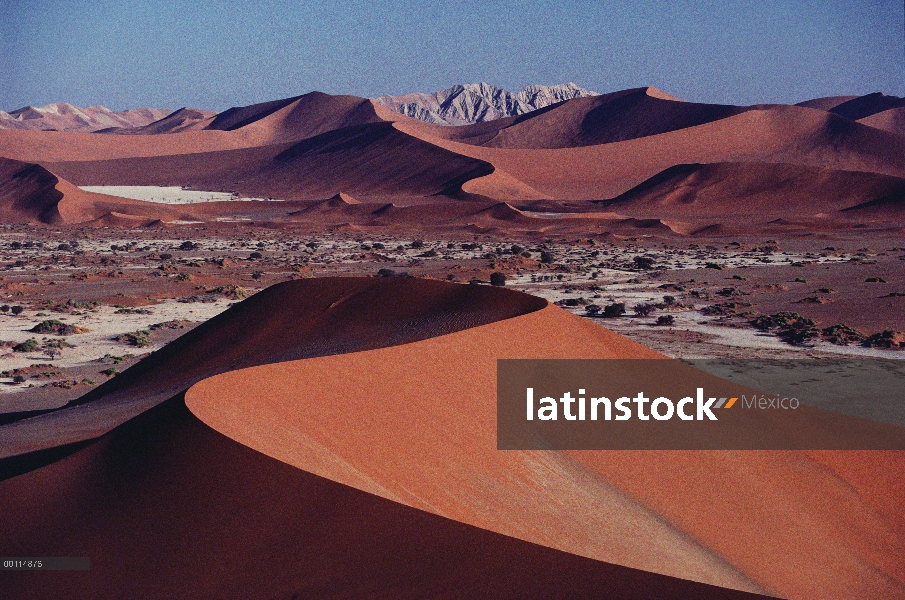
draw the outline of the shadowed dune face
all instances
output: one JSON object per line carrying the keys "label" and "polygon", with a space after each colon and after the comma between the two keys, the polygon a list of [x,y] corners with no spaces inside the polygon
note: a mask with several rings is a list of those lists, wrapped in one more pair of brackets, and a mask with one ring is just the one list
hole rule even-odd
{"label": "shadowed dune face", "polygon": [[180,393],[199,380],[223,372],[261,364],[372,349],[395,344],[404,344],[522,315],[543,308],[547,301],[514,291],[417,279],[355,278],[320,278],[286,282],[266,289],[207,322],[62,409],[0,427],[0,459],[96,437],[154,405]]}
{"label": "shadowed dune face", "polygon": [[170,185],[176,183],[202,189],[232,189],[252,196],[297,199],[324,199],[341,192],[364,196],[426,197],[445,192],[457,192],[465,182],[494,172],[492,164],[454,153],[396,130],[389,123],[375,123],[344,128],[312,137],[293,145],[274,145],[222,152],[82,162],[55,163],[52,168],[79,185]]}
{"label": "shadowed dune face", "polygon": [[101,218],[113,212],[128,213],[142,217],[146,220],[166,217],[175,218],[177,213],[163,206],[83,191],[40,165],[0,158],[0,220],[7,223],[41,223],[57,225],[90,221]]}
{"label": "shadowed dune face", "polygon": [[168,599],[179,598],[452,598],[475,597],[512,598],[709,598],[742,599],[756,596],[595,561],[507,537],[424,512],[324,479],[258,453],[210,429],[189,412],[178,397],[138,417],[76,453],[37,471],[0,483],[0,525],[5,553],[24,555],[90,556],[91,572],[0,572],[5,599],[64,598],[78,590],[79,597]]}

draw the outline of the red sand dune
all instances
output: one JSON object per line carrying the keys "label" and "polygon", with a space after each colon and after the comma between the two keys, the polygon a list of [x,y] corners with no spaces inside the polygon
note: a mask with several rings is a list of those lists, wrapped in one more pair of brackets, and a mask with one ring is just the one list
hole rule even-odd
{"label": "red sand dune", "polygon": [[417,508],[503,534],[604,561],[739,589],[760,590],[790,598],[892,598],[905,594],[905,520],[895,506],[905,500],[901,486],[870,483],[875,476],[886,482],[904,480],[903,453],[833,452],[521,452],[496,450],[495,366],[497,358],[568,358],[656,357],[656,353],[550,305],[543,310],[411,344],[232,371],[197,383],[186,394],[187,407],[206,424],[243,444],[306,471]]}
{"label": "red sand dune", "polygon": [[[375,474],[374,484],[392,483],[377,473],[357,475],[327,453],[316,452],[315,472],[326,465],[357,481],[353,488],[276,461],[207,427],[188,411],[180,393],[57,461],[0,483],[0,532],[14,555],[90,556],[93,570],[83,573],[41,573],[41,585],[34,585],[34,573],[1,573],[6,598],[59,598],[76,586],[85,597],[191,598],[202,597],[436,597],[565,598],[578,597],[744,598],[748,594],[596,561],[508,537],[449,519],[404,505],[430,481],[425,480],[404,493],[403,503],[385,499],[391,487],[374,495],[354,489]],[[291,282],[270,288],[193,331],[110,382],[106,392],[154,393],[146,386],[169,376],[172,389],[185,388],[193,379],[251,364],[344,352],[340,357],[370,361],[371,352],[358,352],[395,343],[400,351],[417,353],[412,363],[394,363],[404,371],[432,363],[425,376],[462,358],[467,369],[476,342],[498,353],[512,330],[523,333],[518,344],[538,342],[555,328],[559,336],[549,341],[568,356],[576,350],[569,343],[593,335],[596,356],[658,356],[636,344],[553,307],[542,308],[544,301],[507,290],[409,279],[326,279]],[[560,526],[589,553],[592,548],[635,562],[752,590],[758,587],[717,557],[603,481],[586,480],[556,453],[495,453],[504,460],[527,468],[525,504],[508,515],[499,506],[472,504],[496,531],[495,522],[520,522],[539,531],[559,526],[554,512],[532,523],[527,514],[541,507],[531,501],[532,494],[550,494],[537,484],[561,482],[573,509],[590,516],[578,529],[573,518]],[[486,414],[491,405],[477,407],[476,418],[433,439],[434,449],[422,456],[447,457],[450,433],[462,455],[444,468],[478,464],[477,475],[496,462],[474,443],[493,431]],[[438,411],[439,420],[370,447],[374,461],[415,435],[429,434],[450,412]],[[413,341],[431,339],[458,349],[451,356],[439,355]],[[377,400],[389,416],[407,408],[386,396]],[[404,386],[417,394],[430,381],[420,377]],[[413,417],[436,401],[427,397],[422,405],[408,406]],[[473,480],[468,487],[495,489],[492,481]],[[347,423],[338,439],[361,429],[359,424]],[[89,410],[101,402],[95,397],[81,404]],[[443,485],[443,470],[436,472],[433,485]],[[385,364],[372,374],[380,385]],[[308,439],[298,431],[294,447]],[[246,420],[253,431],[262,421]],[[284,363],[290,375],[297,363]]]}
{"label": "red sand dune", "polygon": [[612,200],[601,202],[601,206],[627,214],[691,220],[720,220],[753,224],[783,218],[840,216],[835,213],[881,199],[896,199],[900,209],[905,213],[905,179],[869,173],[834,170],[783,164],[753,163],[719,163],[707,165],[694,164],[671,167]]}
{"label": "red sand dune", "polygon": [[[0,156],[38,163],[76,185],[191,185],[196,188],[294,200],[322,200],[343,192],[369,202],[406,204],[468,200],[520,203],[541,200],[571,202],[614,198],[675,165],[698,163],[767,163],[828,170],[873,173],[905,178],[905,136],[896,134],[898,107],[875,113],[862,124],[833,113],[840,111],[853,117],[900,101],[880,95],[815,100],[796,106],[771,105],[738,107],[681,102],[650,87],[564,102],[526,115],[465,127],[439,127],[399,115],[362,98],[314,93],[283,100],[231,109],[209,120],[190,120],[187,113],[151,125],[147,131],[176,131],[152,135],[113,135],[16,131],[0,131]],[[782,165],[767,179],[794,196],[789,202],[808,214],[818,214],[826,208],[808,178],[812,171]],[[722,167],[721,184],[726,190],[748,192],[754,173],[767,167]],[[820,194],[857,199],[849,186],[855,175],[821,176]],[[290,216],[255,206],[255,220],[280,220],[296,226],[306,221],[302,213]],[[182,210],[186,214],[229,216],[239,206],[226,204]],[[673,222],[671,214],[650,213],[670,230],[685,233],[699,229]],[[859,218],[896,216],[896,204],[861,212]],[[349,212],[351,220],[331,224],[364,228],[363,209]],[[107,211],[151,219],[147,208]],[[537,231],[579,223],[538,224]],[[851,228],[850,217],[832,225]],[[758,202],[768,204],[768,190],[763,191]],[[853,187],[861,191],[874,185],[861,182]],[[486,227],[466,220],[458,226]],[[313,220],[320,210],[308,212]]]}
{"label": "red sand dune", "polygon": [[113,131],[109,133],[133,135],[137,134],[146,135],[170,133],[205,128],[217,114],[215,112],[184,107],[173,112],[163,118],[141,127],[126,128]]}
{"label": "red sand dune", "polygon": [[[491,147],[520,149],[564,148],[602,144],[660,134],[725,118],[752,109],[745,107],[691,103],[677,100],[654,88],[638,88],[597,96],[574,99],[518,116],[461,127],[423,126],[426,134],[471,144]],[[412,121],[407,119],[406,124],[412,126]]]}
{"label": "red sand dune", "polygon": [[250,196],[296,199],[321,199],[343,192],[359,196],[427,197],[447,191],[455,192],[468,180],[491,173],[494,169],[490,164],[451,152],[397,130],[388,123],[376,123],[344,128],[315,136],[292,145],[285,144],[209,153],[122,159],[104,161],[51,163],[49,167],[79,185],[191,185],[197,189],[234,190]]}
{"label": "red sand dune", "polygon": [[608,198],[626,191],[666,168],[683,163],[744,162],[784,163],[856,171],[865,171],[905,177],[905,139],[822,111],[800,107],[773,106],[749,110],[740,114],[697,126],[648,137],[587,147],[543,150],[511,150],[481,147],[426,136],[425,132],[399,121],[396,126],[455,152],[484,160],[550,198],[567,200]]}
{"label": "red sand dune", "polygon": [[371,101],[360,97],[343,95],[330,95],[319,92],[312,92],[305,95],[285,100],[231,109],[219,114],[206,128],[212,130],[242,130],[258,132],[257,138],[267,140],[267,144],[297,141],[342,128],[385,121],[375,111]]}
{"label": "red sand dune", "polygon": [[858,120],[889,109],[905,106],[905,98],[890,96],[878,92],[854,98],[830,108],[831,112],[852,120]]}
{"label": "red sand dune", "polygon": [[897,107],[875,113],[858,121],[860,123],[895,134],[905,136],[905,107]]}
{"label": "red sand dune", "polygon": [[831,96],[804,101],[796,104],[796,106],[819,109],[820,110],[829,111],[838,106],[844,103],[859,97],[860,96]]}
{"label": "red sand dune", "polygon": [[113,213],[145,221],[164,218],[174,219],[179,218],[180,212],[166,206],[84,191],[39,165],[0,158],[0,220],[6,223],[42,223],[58,225],[69,223],[81,223],[102,220]]}
{"label": "red sand dune", "polygon": [[78,452],[40,470],[0,483],[0,532],[6,554],[91,557],[91,572],[1,572],[0,578],[4,599],[71,598],[75,589],[80,598],[196,599],[201,598],[289,599],[294,598],[579,598],[754,598],[748,594],[599,562],[510,538],[421,511],[325,479],[262,455],[212,430],[192,415],[178,397],[145,413]]}
{"label": "red sand dune", "polygon": [[543,300],[515,292],[494,290],[485,286],[464,286],[417,279],[392,280],[381,278],[322,278],[292,281],[270,287],[208,321],[126,371],[59,410],[0,427],[0,459],[96,437],[137,414],[177,394],[199,380],[221,372],[266,363],[348,352],[406,343],[523,314],[544,307]]}

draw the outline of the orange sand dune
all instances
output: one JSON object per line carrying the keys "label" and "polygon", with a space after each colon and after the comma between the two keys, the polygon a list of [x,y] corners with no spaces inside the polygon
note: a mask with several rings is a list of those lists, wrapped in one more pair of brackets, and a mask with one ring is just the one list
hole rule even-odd
{"label": "orange sand dune", "polygon": [[840,211],[885,198],[905,198],[905,179],[870,173],[843,171],[783,164],[753,163],[718,163],[705,165],[695,164],[670,167],[650,179],[610,201],[600,202],[601,206],[636,216],[698,220],[716,219],[753,224],[784,218],[841,216]]}
{"label": "orange sand dune", "polygon": [[414,279],[393,280],[381,278],[323,278],[288,282],[270,287],[211,319],[154,354],[61,409],[0,426],[0,459],[96,437],[144,410],[174,396],[202,378],[226,371],[264,363],[349,352],[414,341],[504,319],[542,308],[546,301],[511,291]]}
{"label": "orange sand dune", "polygon": [[[136,157],[165,156],[230,150],[297,141],[319,134],[349,126],[383,122],[369,100],[352,96],[335,96],[314,92],[303,96],[227,110],[212,118],[204,118],[208,112],[183,109],[143,128],[123,130],[108,134],[0,130],[0,156],[34,162],[92,161]],[[152,135],[116,135],[122,133]]]}
{"label": "orange sand dune", "polygon": [[[753,107],[737,115],[667,133],[607,144],[576,148],[537,150],[485,148],[430,136],[427,130],[399,120],[394,126],[458,153],[484,160],[550,198],[563,200],[602,199],[620,194],[669,167],[680,163],[760,162],[783,163],[855,171],[863,171],[905,177],[905,138],[871,128],[827,112],[794,106]],[[470,186],[481,185],[479,179]]]}
{"label": "orange sand dune", "polygon": [[804,101],[796,104],[796,106],[819,109],[820,110],[829,111],[838,106],[844,103],[859,97],[860,96],[831,96]]}
{"label": "orange sand dune", "polygon": [[129,422],[77,452],[49,466],[0,483],[0,534],[5,554],[91,557],[90,572],[0,572],[3,597],[10,600],[71,598],[114,598],[171,599],[236,598],[255,600],[302,598],[422,599],[430,598],[568,599],[575,598],[657,598],[746,599],[753,595],[590,560],[483,530],[350,488],[269,458],[214,431],[191,414],[180,397],[172,399]]}
{"label": "orange sand dune", "polygon": [[95,221],[113,213],[139,218],[144,222],[162,218],[177,219],[181,213],[167,206],[83,191],[45,168],[38,165],[0,158],[0,220],[6,223],[44,223],[57,225]]}
{"label": "orange sand dune", "polygon": [[128,128],[111,131],[111,133],[135,135],[134,134],[147,135],[169,133],[175,133],[183,131],[202,129],[209,125],[217,113],[211,111],[192,109],[185,107],[175,111],[163,118],[141,127]]}
{"label": "orange sand dune", "polygon": [[400,346],[233,371],[197,383],[186,394],[187,407],[206,424],[241,443],[301,469],[404,504],[496,532],[600,560],[739,589],[758,590],[792,598],[892,598],[905,594],[905,524],[895,506],[905,500],[901,486],[871,485],[873,476],[898,482],[905,478],[903,453],[807,452],[525,452],[496,450],[495,361],[500,358],[604,358],[657,357],[654,352],[551,305],[542,310],[479,327]]}
{"label": "orange sand dune", "polygon": [[[428,388],[445,389],[450,369],[462,375],[479,359],[478,379],[459,378],[467,387],[487,383],[487,351],[512,355],[533,344],[550,342],[554,352],[565,356],[586,353],[571,344],[593,340],[592,356],[659,356],[650,350],[526,295],[501,289],[410,279],[333,279],[295,281],[270,288],[197,328],[64,411],[84,417],[79,434],[93,427],[99,404],[144,404],[140,415],[47,465],[0,482],[0,537],[13,555],[90,556],[93,570],[79,573],[41,573],[41,585],[34,585],[34,573],[0,572],[5,598],[58,598],[76,586],[85,597],[199,598],[353,597],[636,598],[747,598],[749,594],[592,560],[455,521],[473,511],[495,531],[503,521],[537,532],[535,537],[561,532],[563,545],[579,545],[583,555],[599,553],[744,589],[759,587],[704,547],[604,481],[583,475],[579,464],[558,453],[488,453],[481,449],[493,431],[492,405],[474,404],[475,419],[442,428],[454,408],[450,406],[421,421],[439,400]],[[250,365],[337,353],[372,369],[347,380],[356,388],[361,378],[391,386],[397,371],[409,373],[398,394],[424,397],[414,404],[395,403],[396,395],[374,396],[380,410],[360,414],[358,398],[332,405],[350,418],[326,437],[345,445],[351,435],[365,434],[358,449],[371,457],[359,472],[338,457],[320,434],[282,429],[293,438],[287,449],[309,448],[315,461],[312,470],[335,470],[354,483],[351,487],[274,460],[211,429],[188,410],[180,392],[150,409],[146,397],[167,386],[175,391],[204,376]],[[404,442],[410,455],[441,462],[439,470],[417,483],[410,468],[397,474],[411,483],[405,490],[386,477],[400,462],[391,456]],[[405,362],[370,364],[373,349],[394,344]],[[294,413],[313,427],[323,425],[322,406],[295,406]],[[257,430],[278,403],[268,401],[244,424]],[[193,410],[210,420],[211,403],[202,402],[204,385],[193,389]],[[397,424],[373,438],[375,423],[403,414],[402,435]],[[450,470],[465,475],[464,488],[445,486]],[[295,389],[319,390],[326,372],[318,370],[319,376]],[[432,505],[426,512],[410,506],[416,497]],[[514,467],[511,473],[494,472],[499,460]],[[287,362],[284,370],[293,382],[297,362]],[[240,396],[251,381],[238,373]],[[459,507],[469,490],[482,492]],[[353,488],[378,487],[376,496]],[[573,514],[588,516],[579,528]],[[553,500],[546,511],[537,500]],[[432,338],[441,346],[421,346]],[[245,411],[244,397],[234,410]],[[524,488],[507,497],[513,485]]]}
{"label": "orange sand dune", "polygon": [[905,99],[876,92],[874,93],[854,98],[838,105],[829,110],[834,113],[852,120],[858,120],[889,109],[905,106]]}
{"label": "orange sand dune", "polygon": [[280,143],[297,141],[342,128],[385,121],[376,113],[370,100],[354,96],[330,95],[319,92],[312,92],[305,95],[285,100],[231,109],[219,114],[206,128],[213,130],[241,130],[255,133],[256,139],[262,139],[269,143]]}
{"label": "orange sand dune", "polygon": [[[653,88],[639,88],[597,96],[574,99],[518,116],[461,127],[447,127],[425,124],[421,125],[426,135],[487,147],[532,149],[577,147],[609,143],[664,133],[725,118],[752,109],[745,107],[690,103],[679,101]],[[405,120],[407,126],[417,125],[411,120]]]}
{"label": "orange sand dune", "polygon": [[50,163],[49,167],[79,185],[191,185],[197,189],[237,191],[249,196],[295,199],[322,199],[342,192],[363,196],[388,196],[423,197],[458,190],[464,182],[493,172],[493,167],[488,163],[454,153],[397,130],[387,123],[375,123],[336,130],[290,145],[284,144],[210,153],[134,158],[103,161]]}
{"label": "orange sand dune", "polygon": [[899,135],[905,136],[905,107],[897,107],[882,111],[861,119],[857,122],[882,130]]}

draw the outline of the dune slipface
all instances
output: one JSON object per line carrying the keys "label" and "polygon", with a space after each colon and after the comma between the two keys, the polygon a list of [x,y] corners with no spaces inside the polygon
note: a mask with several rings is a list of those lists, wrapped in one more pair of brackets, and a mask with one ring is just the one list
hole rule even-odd
{"label": "dune slipface", "polygon": [[[433,474],[434,482],[406,492],[370,466],[359,472],[288,419],[278,432],[268,431],[267,414],[277,406],[303,411],[295,394],[276,402],[264,380],[260,408],[236,431],[234,417],[246,409],[243,385],[234,397],[220,393],[223,380],[215,379],[191,391],[191,412],[179,393],[57,461],[0,483],[0,539],[13,555],[90,556],[92,571],[47,573],[7,572],[0,574],[6,598],[57,598],[77,589],[82,597],[193,598],[387,597],[612,598],[658,597],[747,598],[747,593],[598,561],[473,526],[454,503],[421,511],[414,496],[450,483],[444,472]],[[369,362],[374,348],[393,344],[416,351],[397,367],[408,373],[407,389],[424,390],[449,361],[463,360],[482,343],[497,351],[513,332],[532,341],[551,333],[546,325],[562,326],[579,341],[593,330],[600,334],[595,355],[657,356],[649,350],[525,295],[493,288],[404,279],[329,279],[292,282],[261,293],[185,336],[189,339],[140,363],[119,393],[173,369],[175,360],[187,360],[187,347],[201,360],[174,370],[193,377],[246,364],[341,352],[340,357]],[[517,453],[515,462],[566,484],[567,502],[593,503],[600,511],[589,538],[606,537],[613,545],[672,560],[698,576],[730,583],[736,588],[758,588],[725,563],[604,482],[582,477],[574,462],[537,453]],[[494,458],[475,444],[486,432],[486,409],[481,405],[477,422],[446,433],[457,440],[458,458],[440,437],[430,453],[473,470],[476,479],[493,474]],[[306,446],[313,461],[309,471],[259,452],[272,433],[295,439],[290,452]],[[395,452],[400,440],[414,443],[408,453],[425,452],[417,437],[386,430],[371,465]],[[362,429],[354,403],[334,406],[351,420],[337,435],[366,434],[360,444],[374,443],[372,422]],[[485,504],[488,529],[517,515],[500,513],[520,506],[517,497],[508,506]],[[327,400],[320,381],[299,382],[294,378],[297,362],[285,363],[286,380]],[[371,411],[397,415],[396,393],[371,397]],[[432,339],[460,350],[447,357],[419,344]],[[200,421],[193,411],[237,439],[253,431],[250,448]],[[537,510],[533,491],[525,496],[523,518]],[[573,350],[562,337],[551,344],[566,356]],[[543,531],[559,518],[551,512],[536,526]],[[246,319],[254,319],[259,332],[252,340],[241,341],[251,330]],[[362,373],[366,376],[386,387],[385,372]],[[234,401],[240,405],[218,414],[215,404]],[[417,470],[408,467],[399,480],[412,482]],[[330,425],[311,413],[312,428]],[[436,425],[427,423],[422,433],[437,434]],[[475,508],[491,498],[475,496]],[[510,477],[532,475],[523,468]],[[177,388],[190,379],[168,382]],[[471,330],[475,338],[458,337]],[[424,409],[412,405],[413,416]]]}

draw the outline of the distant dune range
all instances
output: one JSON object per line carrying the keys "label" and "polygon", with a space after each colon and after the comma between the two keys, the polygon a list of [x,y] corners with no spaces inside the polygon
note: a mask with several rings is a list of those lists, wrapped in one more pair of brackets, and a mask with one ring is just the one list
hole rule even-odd
{"label": "distant dune range", "polygon": [[91,556],[92,572],[44,574],[36,587],[31,573],[4,572],[0,577],[8,598],[58,598],[76,583],[86,596],[166,598],[179,597],[423,597],[427,596],[744,598],[744,591],[791,597],[897,597],[905,591],[905,574],[898,558],[905,550],[905,522],[900,511],[904,462],[899,452],[499,452],[495,440],[495,362],[504,357],[659,358],[659,354],[536,298],[508,290],[411,279],[326,279],[298,280],[274,286],[209,321],[66,408],[0,427],[0,448],[11,448],[42,433],[45,447],[85,440],[41,461],[18,464],[20,474],[0,482],[0,535],[17,555]]}
{"label": "distant dune range", "polygon": [[[240,207],[233,203],[174,210],[106,199],[101,203],[79,194],[69,185],[181,185],[203,190],[235,192],[243,196],[317,202],[345,192],[375,210],[385,205],[434,205],[432,222],[443,222],[443,229],[467,231],[488,226],[469,220],[476,212],[455,208],[463,202],[508,203],[517,210],[531,211],[532,202],[546,201],[547,211],[581,214],[582,219],[493,222],[488,227],[537,234],[613,233],[632,236],[631,222],[656,219],[663,235],[688,235],[707,228],[729,232],[785,220],[816,230],[904,226],[905,214],[896,178],[905,178],[904,99],[878,94],[817,99],[795,105],[728,106],[684,102],[651,87],[591,96],[577,86],[556,92],[579,96],[522,114],[458,126],[439,125],[408,117],[392,109],[413,112],[409,103],[316,93],[214,113],[183,108],[149,124],[102,133],[0,130],[0,157],[36,164],[60,180],[68,209],[49,212],[20,180],[2,180],[7,206],[0,214],[4,221],[110,224],[111,218],[125,225],[160,225],[179,220],[213,221],[247,211],[240,216],[281,226],[339,227],[349,225],[345,209],[304,214],[301,207]],[[413,226],[384,214],[356,220],[354,227],[373,228]],[[625,202],[624,194],[654,189],[661,199],[682,197],[682,201]],[[663,173],[687,164],[709,165],[692,177],[663,177]],[[689,208],[707,204],[707,221]],[[739,219],[738,202],[753,208]],[[409,101],[439,102],[416,94]],[[881,204],[882,210],[849,210]],[[640,226],[634,234],[651,232]]]}

